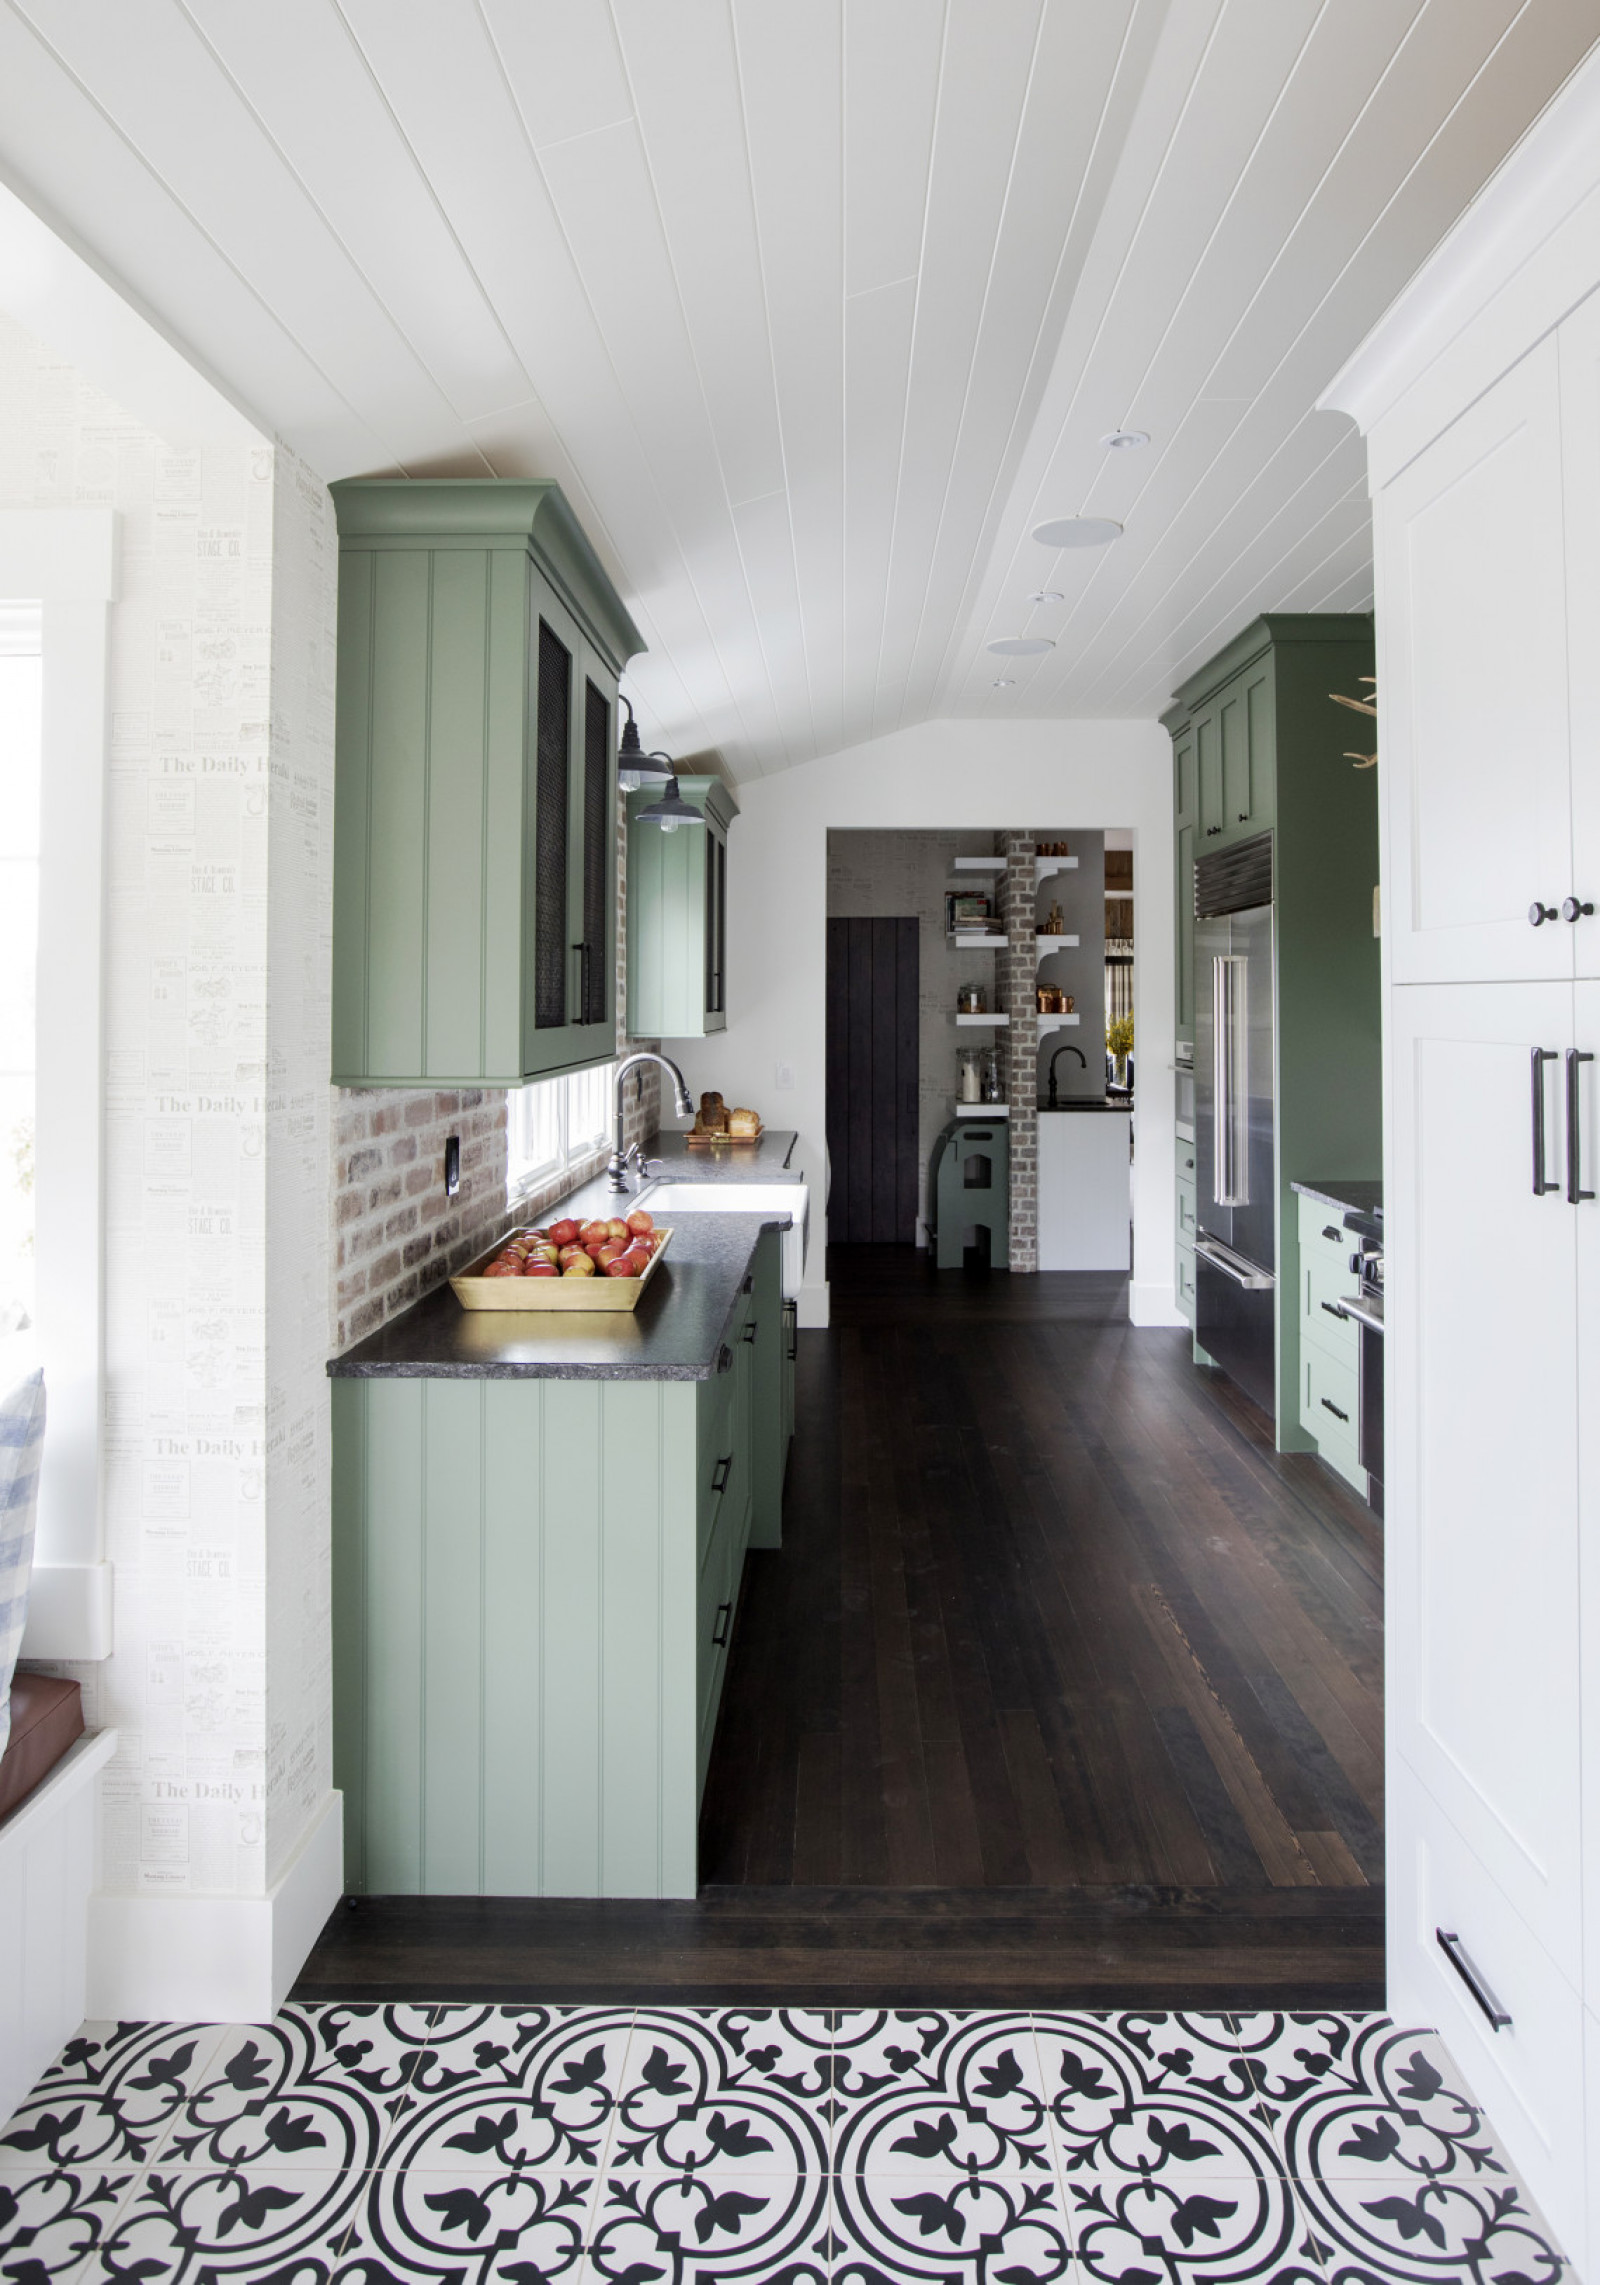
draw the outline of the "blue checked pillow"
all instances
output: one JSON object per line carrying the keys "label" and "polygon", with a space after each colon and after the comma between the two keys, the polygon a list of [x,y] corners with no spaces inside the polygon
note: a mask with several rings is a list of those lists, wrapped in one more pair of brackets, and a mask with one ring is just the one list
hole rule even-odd
{"label": "blue checked pillow", "polygon": [[35,1370],[0,1399],[0,1755],[5,1752],[10,1730],[9,1694],[24,1627],[31,1569],[41,1454],[46,1416],[46,1399],[42,1371]]}

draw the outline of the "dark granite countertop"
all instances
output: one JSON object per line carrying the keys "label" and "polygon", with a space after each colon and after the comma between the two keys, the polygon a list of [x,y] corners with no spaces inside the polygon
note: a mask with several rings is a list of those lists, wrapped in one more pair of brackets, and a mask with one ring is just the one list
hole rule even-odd
{"label": "dark granite countertop", "polygon": [[[705,1380],[713,1377],[719,1348],[762,1229],[781,1225],[771,1213],[740,1213],[735,1195],[739,1182],[802,1181],[784,1166],[796,1135],[769,1131],[758,1145],[734,1152],[685,1150],[682,1134],[658,1134],[649,1150],[665,1162],[655,1180],[689,1179],[730,1185],[729,1212],[682,1214],[673,1224],[673,1242],[634,1312],[466,1312],[446,1283],[327,1364],[333,1377],[397,1377]],[[540,1223],[617,1212],[620,1202],[602,1174],[540,1211]]]}
{"label": "dark granite countertop", "polygon": [[1134,1109],[1133,1098],[1123,1095],[1109,1095],[1062,1099],[1053,1105],[1045,1101],[1038,1104],[1038,1116],[1052,1116],[1062,1113],[1094,1113],[1117,1112],[1128,1114]]}
{"label": "dark granite countertop", "polygon": [[1334,1178],[1327,1180],[1297,1180],[1292,1183],[1293,1190],[1336,1209],[1370,1214],[1381,1219],[1383,1211],[1383,1186],[1381,1181],[1352,1178]]}
{"label": "dark granite countertop", "polygon": [[789,1166],[798,1131],[767,1129],[756,1143],[731,1143],[689,1147],[686,1132],[660,1130],[648,1147],[650,1158],[664,1161],[656,1179],[708,1181],[720,1183],[802,1181],[801,1173]]}

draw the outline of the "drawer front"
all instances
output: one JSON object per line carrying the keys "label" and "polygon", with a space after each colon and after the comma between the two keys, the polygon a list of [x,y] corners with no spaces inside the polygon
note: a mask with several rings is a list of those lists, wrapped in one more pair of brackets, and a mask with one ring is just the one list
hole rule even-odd
{"label": "drawer front", "polygon": [[1351,1252],[1357,1251],[1358,1243],[1354,1233],[1344,1230],[1342,1211],[1323,1202],[1301,1195],[1298,1201],[1299,1211],[1298,1226],[1302,1261],[1318,1260],[1327,1265],[1345,1269]]}
{"label": "drawer front", "polygon": [[1302,1425],[1332,1457],[1334,1451],[1352,1467],[1359,1465],[1359,1366],[1334,1359],[1317,1347],[1307,1346],[1302,1355]]}
{"label": "drawer front", "polygon": [[1181,1244],[1176,1248],[1176,1276],[1175,1295],[1177,1308],[1193,1328],[1195,1321],[1195,1260],[1192,1248]]}
{"label": "drawer front", "polygon": [[1195,1183],[1179,1178],[1176,1187],[1177,1235],[1180,1244],[1192,1248],[1197,1231],[1197,1196]]}
{"label": "drawer front", "polygon": [[1339,1313],[1339,1304],[1356,1295],[1358,1280],[1346,1269],[1334,1267],[1319,1251],[1300,1257],[1303,1334],[1331,1359],[1355,1369],[1358,1363],[1360,1329],[1355,1320]]}
{"label": "drawer front", "polygon": [[[1389,2012],[1399,2021],[1435,2026],[1474,2097],[1484,2106],[1569,2258],[1582,2259],[1584,2103],[1582,2007],[1579,1996],[1406,1762],[1392,1759],[1388,1797],[1390,1888]],[[1439,1930],[1457,1937],[1483,1987],[1512,2019],[1496,2030],[1437,1941]]]}
{"label": "drawer front", "polygon": [[1197,1145],[1192,1135],[1187,1135],[1180,1129],[1176,1139],[1176,1178],[1180,1184],[1186,1183],[1192,1188],[1197,1184]]}
{"label": "drawer front", "polygon": [[730,1516],[723,1512],[700,1571],[697,1596],[697,1682],[701,1729],[715,1714],[715,1695],[726,1660],[727,1643],[731,1630],[736,1583],[733,1536],[729,1528]]}

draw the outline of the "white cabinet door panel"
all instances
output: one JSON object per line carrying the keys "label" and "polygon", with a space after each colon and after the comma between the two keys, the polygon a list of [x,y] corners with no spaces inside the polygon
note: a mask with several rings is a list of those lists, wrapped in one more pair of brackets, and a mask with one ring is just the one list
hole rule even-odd
{"label": "white cabinet door panel", "polygon": [[[1600,2009],[1600,1657],[1596,1657],[1600,1639],[1600,1196],[1583,1197],[1567,1210],[1573,1221],[1577,1258],[1578,1469],[1584,1641],[1591,1646],[1583,1709],[1584,1831],[1585,1888],[1591,1906],[1586,1917],[1585,1990],[1590,2004]],[[1574,987],[1574,1037],[1576,1049],[1597,1058],[1575,1068],[1578,1144],[1576,1189],[1600,1194],[1600,984],[1584,981]],[[1600,2134],[1600,2084],[1594,2090]]]}
{"label": "white cabinet door panel", "polygon": [[1573,929],[1559,921],[1531,928],[1530,904],[1560,907],[1571,872],[1564,566],[1561,551],[1562,471],[1557,347],[1553,339],[1532,352],[1386,488],[1378,504],[1380,771],[1385,820],[1385,922],[1392,979],[1398,983],[1504,978],[1543,979],[1572,974]]}
{"label": "white cabinet door panel", "polygon": [[[1387,1795],[1389,1879],[1388,2010],[1399,2023],[1436,2028],[1472,2093],[1489,2117],[1570,2260],[1583,2261],[1586,2216],[1584,2011],[1578,1992],[1527,1928],[1404,1761],[1391,1763]],[[1495,2030],[1438,1942],[1439,1931],[1457,1937],[1481,1983],[1512,2021]]]}
{"label": "white cabinet door panel", "polygon": [[1559,336],[1566,513],[1567,599],[1571,687],[1571,792],[1573,860],[1564,893],[1595,906],[1594,914],[1580,917],[1571,927],[1576,970],[1579,976],[1600,977],[1600,295],[1597,291],[1562,325]]}
{"label": "white cabinet door panel", "polygon": [[[1576,1215],[1564,1196],[1559,1058],[1571,1041],[1572,985],[1412,988],[1393,993],[1390,1047],[1392,1181],[1386,1207],[1388,1641],[1391,1739],[1567,1975],[1581,1975]],[[1533,1047],[1557,1057],[1543,1072],[1549,1194],[1533,1195]]]}

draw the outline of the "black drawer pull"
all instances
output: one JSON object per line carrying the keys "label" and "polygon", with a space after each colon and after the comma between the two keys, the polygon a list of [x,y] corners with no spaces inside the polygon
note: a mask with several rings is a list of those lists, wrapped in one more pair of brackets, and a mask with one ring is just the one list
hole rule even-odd
{"label": "black drawer pull", "polygon": [[749,1296],[753,1290],[753,1272],[746,1275],[740,1287],[741,1296]]}
{"label": "black drawer pull", "polygon": [[1349,1322],[1348,1312],[1344,1308],[1322,1301],[1320,1305],[1321,1309],[1342,1322]]}
{"label": "black drawer pull", "polygon": [[1348,1413],[1342,1410],[1325,1397],[1320,1400],[1323,1408],[1327,1410],[1342,1422],[1348,1423],[1349,1417]]}
{"label": "black drawer pull", "polygon": [[751,1319],[746,1323],[741,1332],[740,1339],[743,1344],[753,1345],[758,1337],[758,1321]]}
{"label": "black drawer pull", "polygon": [[1474,2001],[1496,2031],[1512,2026],[1512,2017],[1503,2007],[1472,1962],[1457,1934],[1436,1928],[1436,1940],[1453,1968],[1466,1986]]}
{"label": "black drawer pull", "polygon": [[1220,835],[1223,829],[1221,825],[1214,825],[1206,829],[1206,837],[1211,837]]}
{"label": "black drawer pull", "polygon": [[787,1361],[794,1362],[797,1357],[797,1305],[793,1303],[784,1303],[783,1311],[788,1333],[787,1354]]}
{"label": "black drawer pull", "polygon": [[1192,1155],[1183,1160],[1184,1165],[1186,1169],[1192,1171],[1195,1165],[1195,1161]]}
{"label": "black drawer pull", "polygon": [[1248,822],[1249,812],[1241,812],[1237,814],[1237,821],[1241,823]]}
{"label": "black drawer pull", "polygon": [[717,1606],[717,1612],[712,1637],[713,1647],[721,1647],[727,1642],[732,1610],[732,1602],[723,1602]]}
{"label": "black drawer pull", "polygon": [[1321,1234],[1324,1240],[1342,1244],[1344,1235],[1342,1230],[1332,1225],[1324,1226]]}
{"label": "black drawer pull", "polygon": [[717,1371],[719,1375],[729,1370],[733,1362],[733,1352],[727,1344],[722,1344],[719,1348],[717,1363]]}
{"label": "black drawer pull", "polygon": [[714,1467],[711,1485],[713,1494],[720,1494],[725,1488],[730,1476],[734,1457],[731,1453],[718,1459]]}

